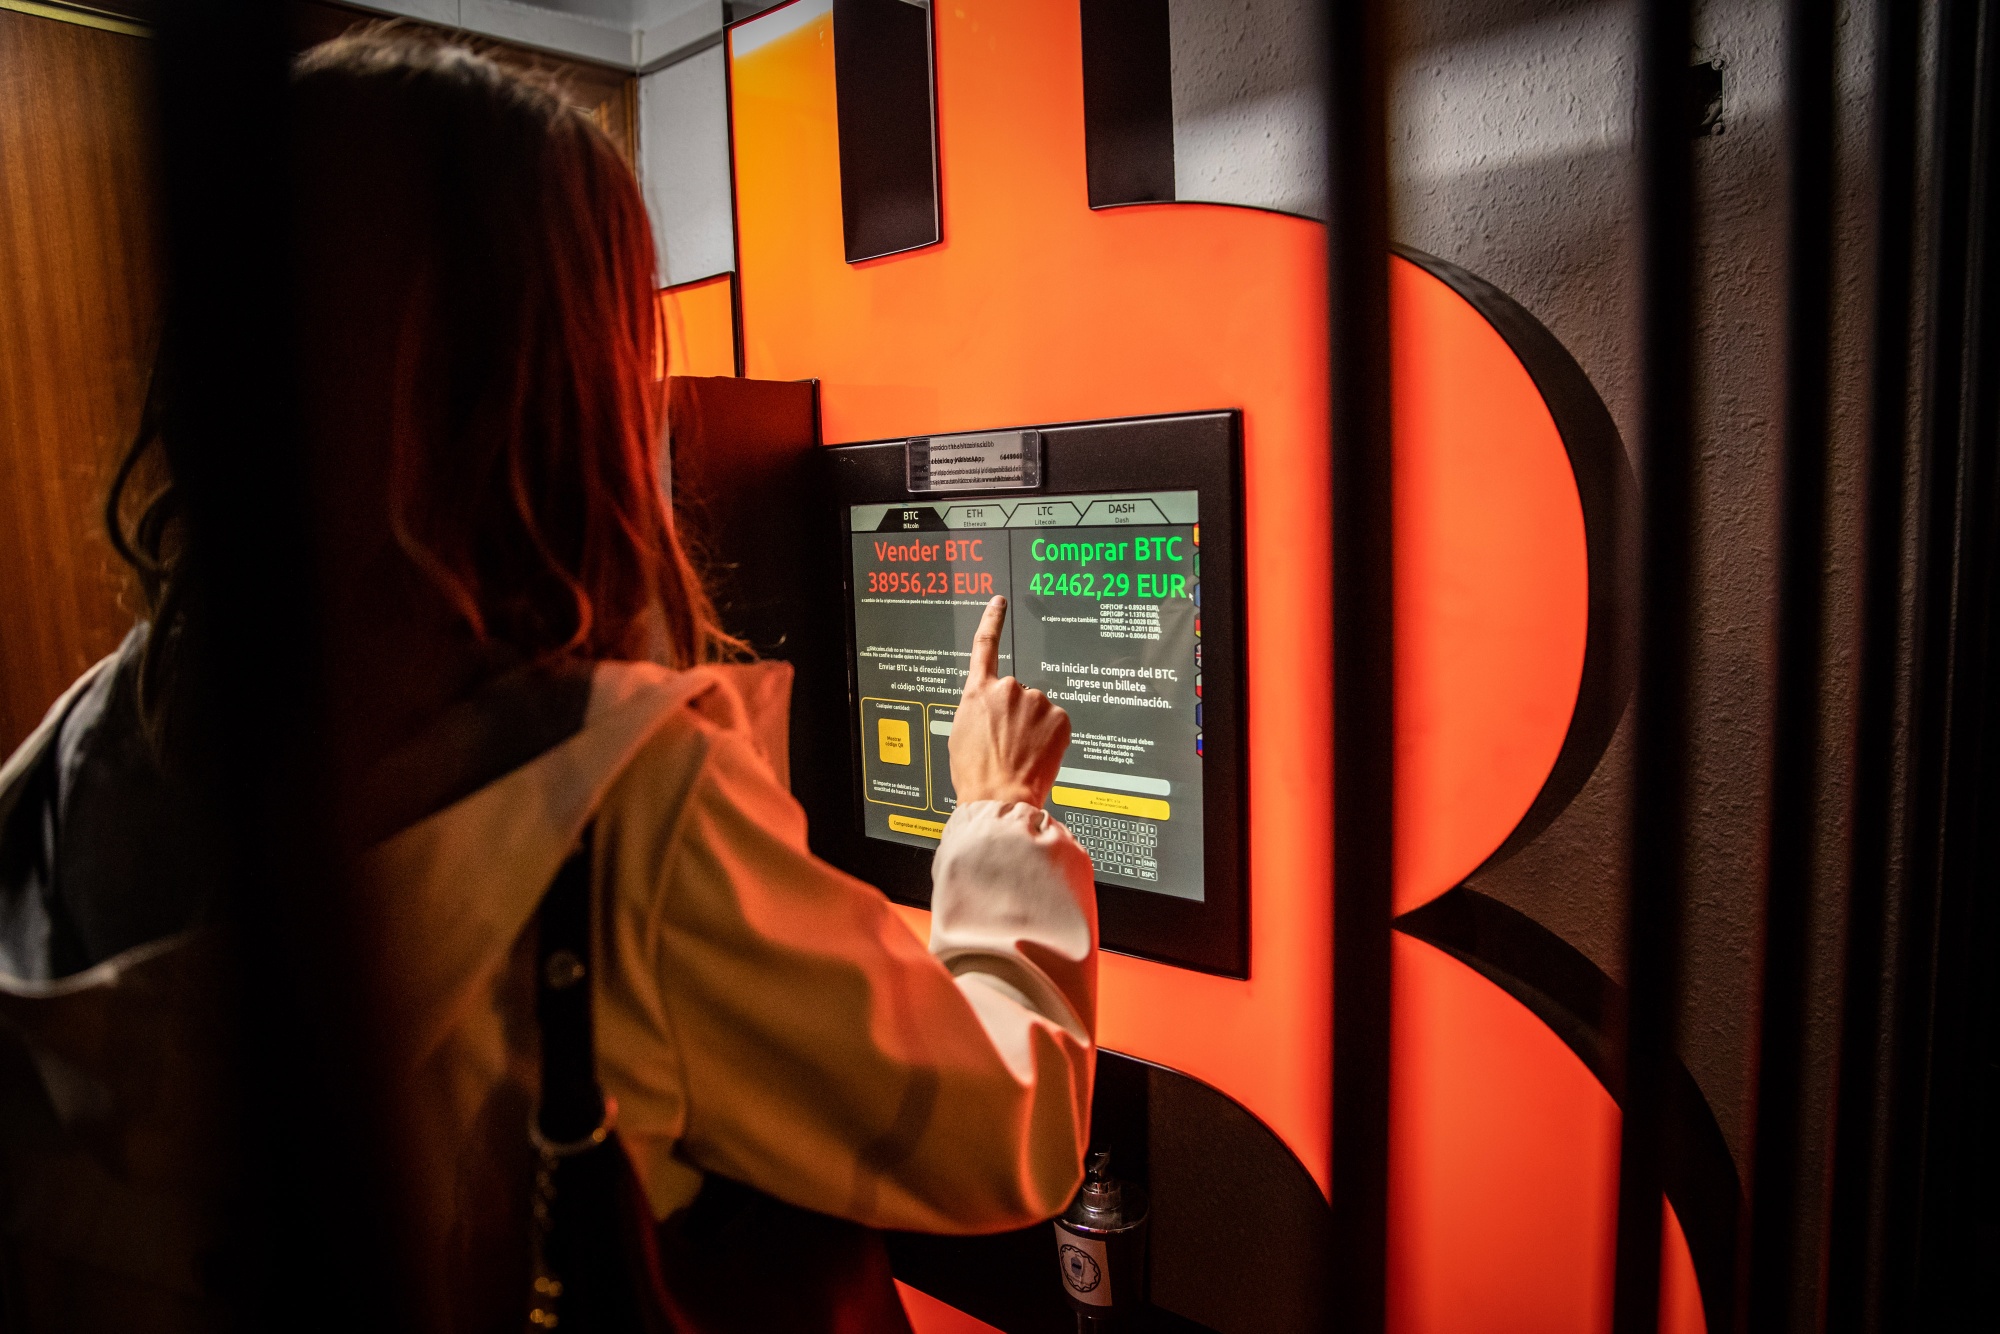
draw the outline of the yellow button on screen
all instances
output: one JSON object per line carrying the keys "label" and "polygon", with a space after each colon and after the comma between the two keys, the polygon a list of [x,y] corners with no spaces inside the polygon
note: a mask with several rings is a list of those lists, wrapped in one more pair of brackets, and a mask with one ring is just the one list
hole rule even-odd
{"label": "yellow button on screen", "polygon": [[893,814],[888,817],[888,827],[895,832],[916,835],[933,839],[941,839],[944,823]]}
{"label": "yellow button on screen", "polygon": [[1051,791],[1051,799],[1056,804],[1081,809],[1165,821],[1170,818],[1170,804],[1164,800],[1120,793],[1111,793],[1056,785]]}
{"label": "yellow button on screen", "polygon": [[905,719],[878,718],[878,751],[880,760],[885,764],[910,765],[913,761],[910,725]]}

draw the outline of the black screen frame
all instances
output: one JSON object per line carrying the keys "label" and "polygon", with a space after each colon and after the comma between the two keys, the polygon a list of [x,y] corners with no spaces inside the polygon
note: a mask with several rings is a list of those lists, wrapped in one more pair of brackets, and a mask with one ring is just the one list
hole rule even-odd
{"label": "black screen frame", "polygon": [[822,840],[827,859],[880,887],[895,901],[929,908],[931,852],[867,837],[863,832],[862,764],[854,633],[854,581],[848,517],[851,505],[961,503],[976,496],[1035,496],[1185,490],[1198,492],[1202,531],[1203,901],[1194,901],[1100,881],[1097,886],[1101,942],[1105,949],[1235,978],[1249,977],[1247,676],[1245,658],[1241,415],[1233,409],[1207,412],[1009,428],[1040,430],[1044,454],[1041,486],[1015,491],[913,493],[906,489],[903,439],[829,447],[824,451],[838,534],[849,769],[844,827]]}

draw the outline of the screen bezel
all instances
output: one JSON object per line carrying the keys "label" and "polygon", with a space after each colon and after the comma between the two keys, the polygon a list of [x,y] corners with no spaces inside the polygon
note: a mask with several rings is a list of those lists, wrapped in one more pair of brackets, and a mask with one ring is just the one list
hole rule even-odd
{"label": "screen bezel", "polygon": [[849,772],[846,827],[827,843],[831,859],[901,902],[929,908],[931,852],[866,836],[863,831],[862,760],[854,644],[854,574],[849,534],[849,506],[880,503],[959,503],[988,496],[1025,497],[1181,490],[1198,492],[1202,527],[1203,899],[1199,902],[1101,881],[1097,885],[1101,942],[1106,949],[1236,978],[1248,977],[1247,717],[1243,622],[1241,419],[1232,410],[1039,426],[1044,452],[1041,486],[1015,491],[912,493],[906,489],[903,439],[827,448],[840,554]]}

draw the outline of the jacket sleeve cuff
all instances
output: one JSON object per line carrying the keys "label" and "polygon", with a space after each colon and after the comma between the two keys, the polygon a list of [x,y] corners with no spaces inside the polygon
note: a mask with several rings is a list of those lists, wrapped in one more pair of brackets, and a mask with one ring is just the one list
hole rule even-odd
{"label": "jacket sleeve cuff", "polygon": [[933,862],[931,952],[963,983],[971,974],[1087,1043],[1094,1039],[1097,927],[1095,890],[1091,859],[1066,828],[1040,808],[1025,804],[985,801],[960,804],[947,824]]}

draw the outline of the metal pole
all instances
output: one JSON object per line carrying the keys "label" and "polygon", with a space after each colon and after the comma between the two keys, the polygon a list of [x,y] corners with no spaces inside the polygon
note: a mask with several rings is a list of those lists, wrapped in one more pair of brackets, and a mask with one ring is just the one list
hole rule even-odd
{"label": "metal pole", "polygon": [[1995,1091],[1995,941],[2000,935],[1992,891],[1999,872],[2000,751],[1995,696],[1996,514],[2000,514],[2000,398],[1992,388],[1996,313],[2000,313],[2000,202],[1993,165],[2000,156],[2000,7],[1986,0],[1941,5],[1934,190],[1938,220],[1930,256],[1932,313],[1921,502],[1911,788],[1897,988],[1884,1328],[1977,1329],[1988,1314]]}
{"label": "metal pole", "polygon": [[1821,698],[1834,132],[1834,11],[1824,0],[1793,0],[1788,13],[1787,105],[1790,186],[1785,424],[1782,478],[1776,691],[1771,782],[1767,812],[1763,966],[1746,1278],[1739,1290],[1739,1329],[1786,1329],[1800,1297],[1798,1267],[1800,1116],[1803,1095],[1807,959],[1814,874]]}
{"label": "metal pole", "polygon": [[1690,569],[1693,460],[1690,405],[1692,390],[1692,166],[1686,101],[1691,25],[1689,0],[1645,0],[1641,12],[1638,106],[1642,265],[1641,354],[1642,521],[1640,663],[1635,709],[1631,895],[1627,926],[1621,1141],[1614,1298],[1614,1334],[1652,1334],[1657,1331],[1662,1217],[1661,1153],[1667,1086],[1678,1016],[1685,846],[1691,605]]}
{"label": "metal pole", "polygon": [[394,1282],[393,1236],[400,1205],[376,1132],[392,1085],[369,1053],[361,981],[369,975],[328,814],[333,787],[321,675],[323,632],[310,479],[299,432],[292,151],[288,136],[289,8],[255,0],[187,0],[162,11],[156,50],[173,343],[166,443],[186,511],[193,589],[184,662],[227,850],[219,871],[236,989],[233,1168],[241,1175],[225,1287],[244,1329],[400,1328],[412,1314]]}
{"label": "metal pole", "polygon": [[1394,678],[1391,466],[1389,403],[1387,180],[1384,6],[1377,0],[1336,0],[1326,22],[1328,137],[1328,262],[1331,404],[1333,732],[1333,912],[1332,1207],[1333,1211],[1332,1310],[1341,1330],[1354,1334],[1383,1330],[1385,1317],[1390,1007],[1390,924],[1393,882]]}
{"label": "metal pole", "polygon": [[1909,375],[1920,7],[1903,0],[1877,0],[1875,20],[1877,58],[1875,88],[1876,251],[1867,504],[1862,555],[1864,574],[1843,996],[1829,1228],[1827,1317],[1829,1334],[1859,1334],[1878,1327],[1881,1291],[1882,1205],[1880,1139],[1884,1126],[1880,1027],[1885,1013],[1883,973],[1894,818],[1899,644],[1902,625],[1903,515],[1909,422]]}

